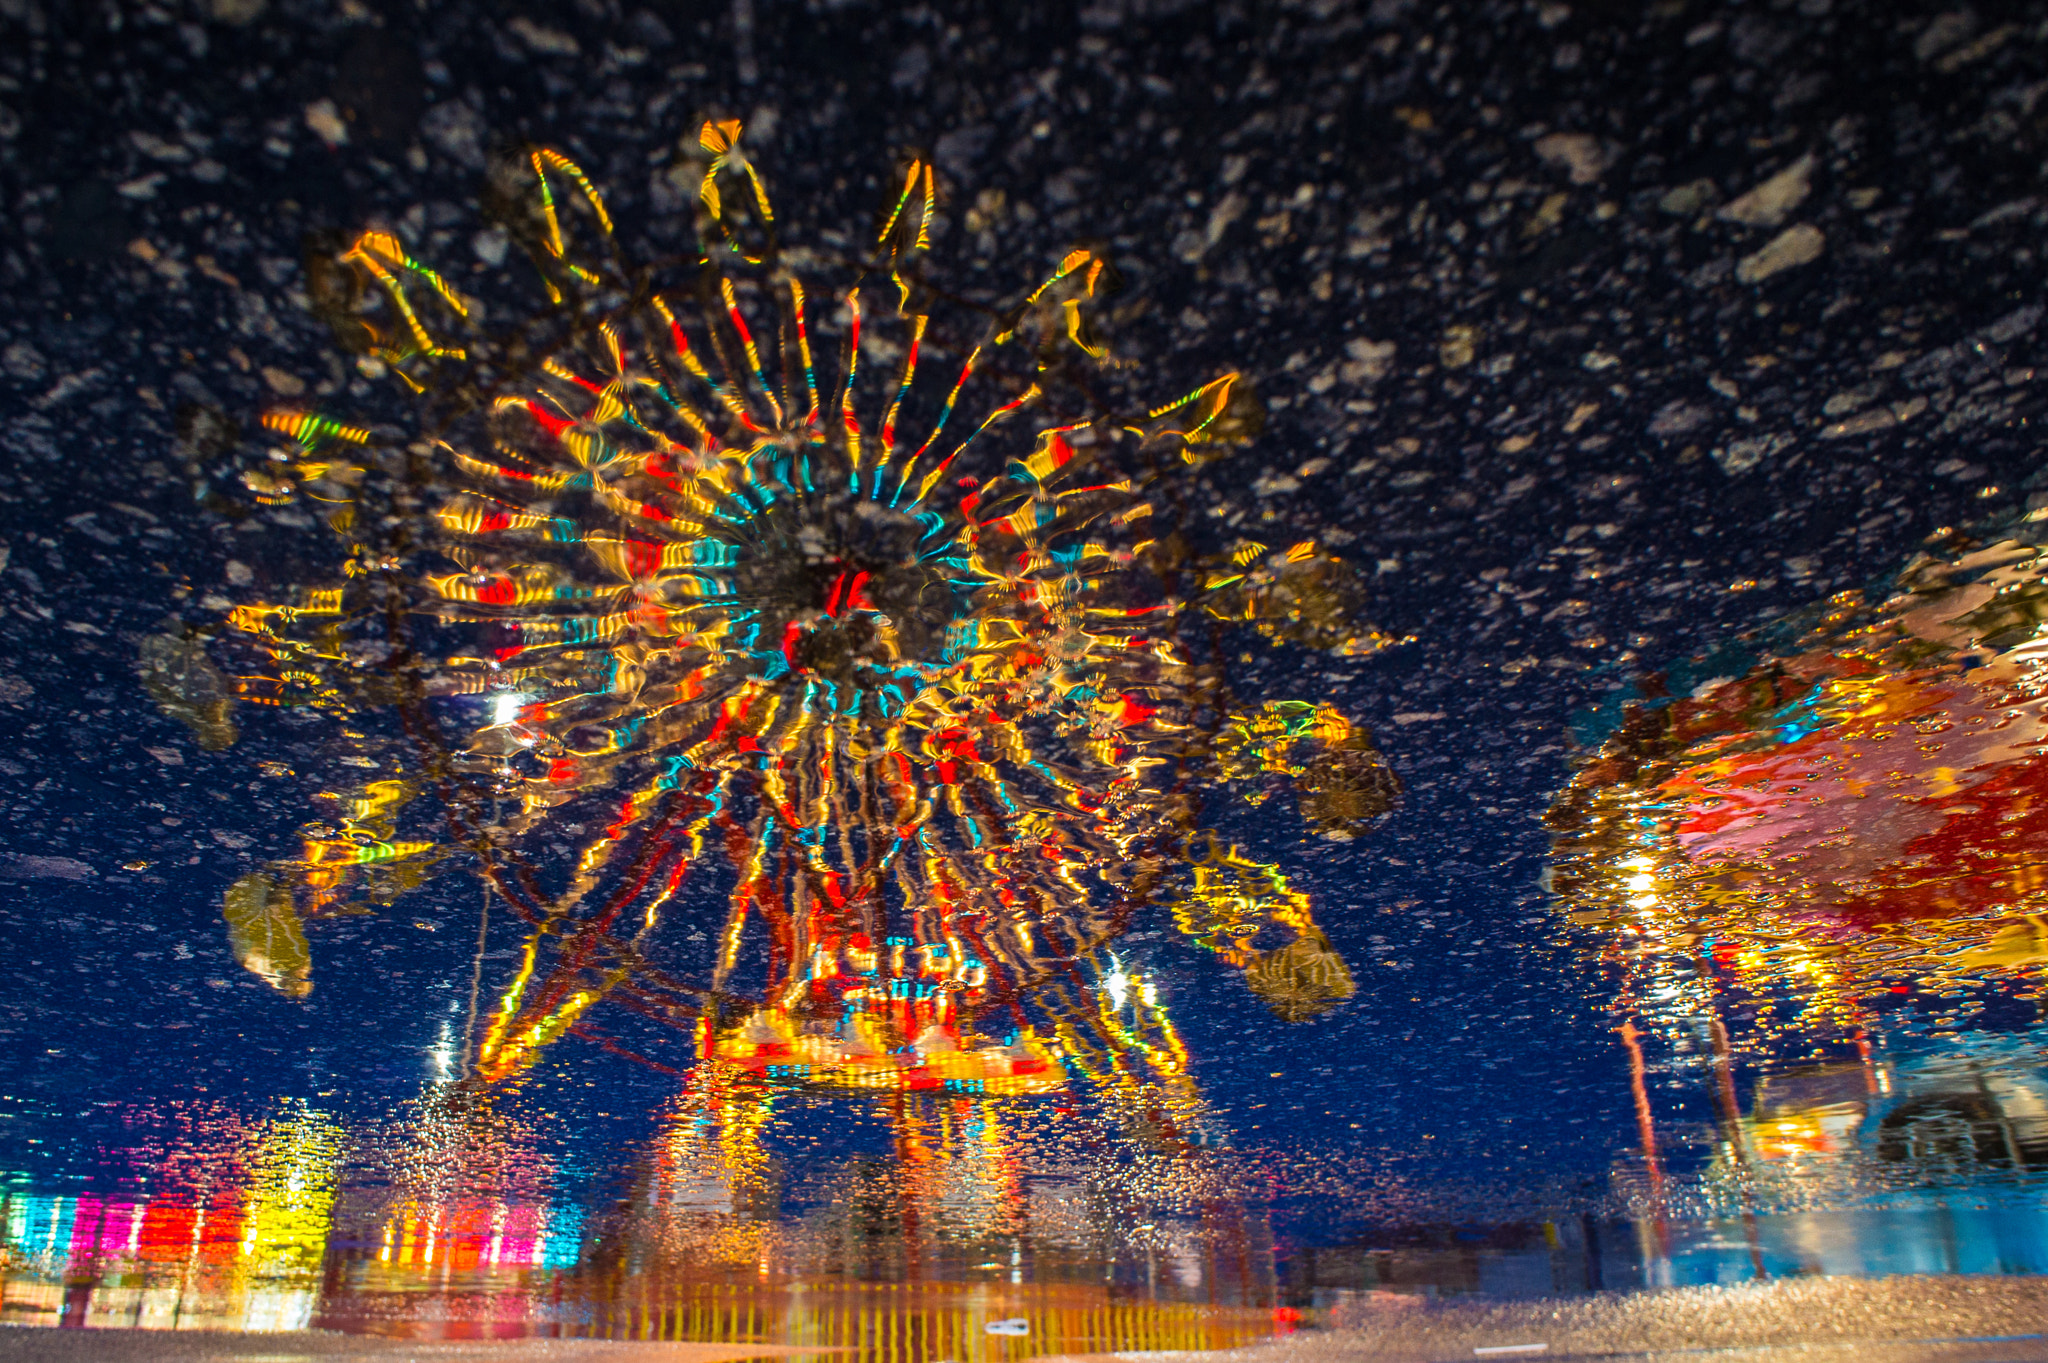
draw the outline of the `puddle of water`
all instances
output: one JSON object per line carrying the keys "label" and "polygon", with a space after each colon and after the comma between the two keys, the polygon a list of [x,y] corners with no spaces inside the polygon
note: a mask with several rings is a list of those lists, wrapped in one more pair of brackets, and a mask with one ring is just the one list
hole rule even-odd
{"label": "puddle of water", "polygon": [[[0,673],[0,704],[82,695],[66,738],[88,757],[48,776],[1,757],[25,830],[4,864],[11,989],[0,1110],[0,1323],[51,1349],[77,1334],[276,1337],[280,1348],[599,1350],[608,1344],[950,1363],[1368,1345],[1533,1357],[1543,1301],[1585,1350],[1649,1347],[1594,1315],[1740,1298],[1796,1327],[1806,1281],[2048,1275],[2048,514],[2015,510],[1931,536],[1903,568],[1659,666],[1657,635],[1685,595],[1720,619],[1778,582],[1670,580],[1599,607],[1597,587],[1647,572],[1644,475],[1605,451],[1617,439],[1673,442],[1659,476],[1713,472],[1717,518],[1764,536],[1754,497],[1824,442],[2024,424],[2030,304],[1915,356],[1889,346],[1811,411],[1776,387],[1816,332],[1775,296],[1726,305],[1766,331],[1704,396],[1627,414],[1655,381],[1591,329],[1430,323],[1429,364],[1343,318],[1341,348],[1185,373],[1144,344],[1108,348],[1119,277],[1102,242],[1056,255],[1010,296],[939,272],[958,155],[905,155],[860,234],[822,232],[767,191],[777,109],[702,118],[644,191],[676,218],[635,243],[579,160],[538,146],[488,161],[487,221],[442,198],[308,233],[304,266],[266,254],[262,274],[325,328],[334,355],[297,373],[266,293],[245,294],[230,347],[247,422],[177,374],[175,510],[112,500],[64,520],[108,577],[71,593],[63,543],[26,524],[0,544],[14,615],[111,659],[124,691]],[[1687,297],[1804,278],[1853,234],[1807,201],[1818,147],[1728,201],[1714,178],[1608,194],[1622,150],[1603,137],[1524,123],[1530,165],[1460,187],[1470,224],[1418,202],[1314,217],[1352,187],[1303,181],[1273,205],[1190,193],[1170,251],[1205,286],[1268,293],[1213,249],[1234,225],[1378,272],[1397,237],[1512,235],[1484,270],[1535,309],[1615,231],[1727,234],[1685,270]],[[373,36],[261,145],[282,161],[301,122],[332,152],[381,134],[375,72],[420,67]],[[2023,40],[1955,14],[1908,44],[1945,76]],[[73,236],[108,196],[151,203],[171,172],[29,193]],[[220,259],[134,238],[121,268],[242,291]],[[1328,395],[1329,425],[1286,432],[1323,453],[1249,465],[1266,421]],[[1284,499],[1335,468],[1369,491],[1375,526]],[[1395,408],[1454,400],[1485,437],[1394,435]],[[8,438],[56,449],[46,415],[108,376],[55,376]],[[433,153],[487,166],[473,109],[435,103]],[[229,172],[192,146],[132,132],[120,146],[214,186]],[[973,199],[961,236],[1035,219],[998,192]],[[574,36],[520,18],[520,53],[583,56]],[[121,602],[117,628],[57,615],[67,595]],[[1525,536],[1520,567],[1426,564],[1454,558]],[[1958,242],[2037,211],[2030,198],[1939,233]],[[617,73],[675,39],[641,14]],[[102,549],[154,563],[143,608]],[[1571,395],[1554,439],[1523,374]],[[208,546],[202,575],[156,560],[184,537]],[[2014,87],[1978,126],[2004,128],[2040,91]],[[43,351],[14,343],[8,381],[46,378]],[[1482,499],[1486,452],[1531,459]],[[1418,139],[1453,115],[1404,103],[1396,121]],[[1763,61],[1777,30],[1742,23],[1728,41]],[[1910,520],[1898,491],[1850,542]],[[1663,1343],[1712,1333],[1672,1306]],[[216,0],[216,22],[251,23],[264,5]],[[1818,125],[1846,158],[1861,116]],[[1780,86],[1779,111],[1820,97],[1805,77]],[[1950,326],[1891,312],[1886,337]],[[731,17],[750,67],[756,6]],[[25,761],[62,746],[37,720]],[[1352,286],[1317,264],[1309,297]],[[890,88],[924,82],[924,47]]]}

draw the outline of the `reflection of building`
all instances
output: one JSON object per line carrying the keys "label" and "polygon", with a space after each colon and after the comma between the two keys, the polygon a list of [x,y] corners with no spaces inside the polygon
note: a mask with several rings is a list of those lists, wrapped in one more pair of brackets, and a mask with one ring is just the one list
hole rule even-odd
{"label": "reflection of building", "polygon": [[1585,1217],[1554,1222],[1391,1227],[1355,1244],[1295,1252],[1284,1266],[1290,1300],[1319,1309],[1332,1326],[1371,1326],[1425,1300],[1477,1294],[1493,1302],[1688,1285],[1745,1283],[1762,1273],[1766,1278],[1932,1274],[2038,1274],[2048,1269],[2048,1215],[2036,1200],[1925,1195],[1893,1199],[1888,1205],[1763,1211],[1751,1217],[1711,1215],[1658,1223]]}
{"label": "reflection of building", "polygon": [[2048,1267],[2048,1219],[2042,1213],[2035,1174],[2048,1167],[2048,1050],[2039,1032],[2019,1037],[1982,1037],[1905,1047],[1891,1054],[1868,1050],[1861,1062],[1791,1064],[1759,1080],[1753,1105],[1688,1192],[1708,1214],[1700,1221],[1644,1223],[1651,1282],[1695,1282],[1816,1273],[2039,1272]]}
{"label": "reflection of building", "polygon": [[537,1154],[533,1122],[457,1085],[435,1084],[424,1091],[405,1143],[377,1157],[376,1177],[346,1191],[337,1206],[336,1230],[324,1272],[325,1291],[313,1324],[342,1330],[417,1333],[420,1300],[433,1299],[434,1335],[455,1338],[531,1333],[550,1319],[544,1294],[555,1273],[578,1264],[584,1249],[585,1211],[558,1196],[552,1164]]}
{"label": "reflection of building", "polygon": [[546,1301],[529,1289],[581,1261],[584,1210],[545,1197],[546,1170],[534,1164],[519,1126],[444,1091],[427,1094],[418,1137],[379,1178],[342,1187],[343,1130],[325,1115],[292,1106],[269,1120],[233,1124],[218,1148],[171,1148],[145,1177],[177,1190],[136,1202],[12,1193],[0,1205],[7,1270],[0,1315],[5,1324],[264,1331],[313,1327],[388,1330],[409,1322],[423,1294],[436,1297],[447,1337],[545,1332],[553,1320]]}
{"label": "reflection of building", "polygon": [[[207,1192],[132,1201],[10,1193],[0,1203],[0,1323],[7,1325],[266,1331],[315,1327],[419,1339],[573,1338],[750,1341],[858,1348],[881,1359],[995,1362],[1054,1349],[1216,1349],[1253,1342],[1272,1330],[1272,1242],[1257,1219],[1210,1210],[1197,1225],[1166,1228],[1150,1249],[1102,1248],[1103,1222],[1077,1210],[1102,1193],[1073,1183],[1029,1187],[1026,1165],[1043,1107],[970,1096],[894,1095],[893,1145],[879,1161],[851,1160],[812,1176],[770,1146],[802,1130],[742,1070],[703,1065],[647,1151],[633,1196],[586,1227],[585,1208],[530,1198],[542,1181],[516,1123],[466,1102],[460,1090],[429,1093],[418,1137],[362,1180],[340,1178],[343,1134],[329,1118],[299,1108],[234,1128],[221,1148],[196,1152],[211,1181]],[[193,1165],[195,1151],[171,1149],[146,1180]],[[1021,1321],[1021,1337],[990,1334],[990,1323]],[[786,1102],[846,1103],[785,1091]]]}
{"label": "reflection of building", "polygon": [[137,1201],[9,1193],[4,1203],[8,1274],[0,1316],[7,1324],[268,1330],[303,1328],[311,1318],[328,1240],[341,1133],[328,1117],[301,1107],[235,1131],[230,1149],[210,1152],[209,1165],[225,1174],[207,1192]]}
{"label": "reflection of building", "polygon": [[1812,1064],[1781,1069],[1757,1082],[1752,1114],[1741,1126],[1760,1186],[1813,1187],[1830,1180],[1852,1195],[1912,1188],[1951,1187],[2048,1169],[2048,1056],[2034,1039],[1978,1038],[1967,1044],[1939,1044],[1900,1057],[1874,1056],[1862,1064]]}
{"label": "reflection of building", "polygon": [[1897,1098],[1874,1109],[1876,1158],[1888,1163],[1913,1169],[1921,1178],[1958,1177],[1993,1169],[2021,1172],[2048,1168],[2048,1084],[2039,1073],[2025,1074],[1997,1070],[1965,1057],[1944,1064],[1929,1064],[1909,1076]]}

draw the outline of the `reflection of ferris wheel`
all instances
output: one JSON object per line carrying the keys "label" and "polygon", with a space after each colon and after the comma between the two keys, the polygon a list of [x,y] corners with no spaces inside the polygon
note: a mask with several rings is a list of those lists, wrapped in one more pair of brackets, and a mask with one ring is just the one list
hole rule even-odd
{"label": "reflection of ferris wheel", "polygon": [[[1149,533],[1161,452],[1193,461],[1245,433],[1256,409],[1231,375],[1127,416],[1054,414],[1097,373],[1090,309],[1107,265],[1082,249],[973,342],[939,335],[921,265],[935,208],[931,167],[913,160],[860,280],[817,310],[774,239],[772,209],[731,123],[704,127],[704,253],[674,289],[618,262],[603,201],[570,161],[534,151],[501,199],[570,329],[541,350],[484,336],[474,305],[387,233],[365,233],[322,278],[340,333],[419,392],[453,394],[453,420],[400,450],[368,429],[301,412],[266,418],[301,449],[248,481],[259,497],[325,499],[348,550],[342,584],[236,610],[230,622],[268,657],[244,697],[325,705],[345,719],[393,703],[416,753],[409,772],[366,782],[307,837],[304,854],[238,884],[228,906],[254,947],[243,958],[289,988],[306,978],[288,956],[300,914],[401,893],[456,841],[479,855],[490,887],[528,927],[522,959],[474,1044],[482,1080],[513,1076],[563,1034],[618,1047],[588,1016],[601,1000],[693,1034],[693,1052],[819,1082],[1052,1087],[1060,1066],[1025,1007],[1045,987],[1090,992],[1089,961],[1151,899],[1184,892],[1186,929],[1238,966],[1285,1017],[1309,1016],[1352,992],[1340,959],[1278,870],[1214,848],[1185,891],[1195,776],[1295,780],[1314,826],[1334,837],[1361,832],[1399,790],[1367,739],[1326,707],[1293,705],[1217,717],[1214,687],[1175,640],[1185,599],[1278,636],[1362,653],[1387,641],[1340,628],[1330,595],[1350,590],[1343,566],[1307,545],[1277,554],[1246,545],[1212,570],[1188,569]],[[677,964],[678,895],[713,851],[731,873],[723,922],[701,922],[709,960],[699,983]],[[406,823],[422,785],[436,789],[449,838]],[[934,409],[914,380],[933,356],[959,367]],[[536,846],[579,836],[567,882],[548,876]],[[749,941],[765,956],[765,988],[741,993],[741,979]],[[864,373],[886,363],[890,381],[871,395]],[[483,712],[450,724],[462,696]],[[987,460],[996,439],[1027,453]]]}

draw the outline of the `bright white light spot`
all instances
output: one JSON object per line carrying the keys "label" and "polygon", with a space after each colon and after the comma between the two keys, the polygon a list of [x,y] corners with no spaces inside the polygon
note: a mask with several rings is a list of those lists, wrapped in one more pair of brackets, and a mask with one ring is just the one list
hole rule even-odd
{"label": "bright white light spot", "polygon": [[527,697],[517,692],[500,692],[493,697],[493,724],[504,725],[514,722],[518,717],[520,708],[527,703]]}
{"label": "bright white light spot", "polygon": [[1105,984],[1110,994],[1114,1009],[1121,1010],[1125,1005],[1130,981],[1128,976],[1120,969],[1106,977]]}
{"label": "bright white light spot", "polygon": [[1628,889],[1639,892],[1648,891],[1654,888],[1654,877],[1645,873],[1630,877],[1626,883]]}

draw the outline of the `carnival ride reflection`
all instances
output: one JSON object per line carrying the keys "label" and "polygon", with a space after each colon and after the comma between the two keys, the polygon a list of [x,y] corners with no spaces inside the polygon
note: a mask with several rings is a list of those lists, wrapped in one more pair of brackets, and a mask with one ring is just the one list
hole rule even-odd
{"label": "carnival ride reflection", "polygon": [[616,1251],[624,1279],[655,1269],[680,1278],[703,1273],[770,1273],[802,1279],[1044,1281],[1055,1263],[1147,1262],[1155,1280],[1184,1219],[1241,1226],[1249,1215],[1240,1186],[1212,1149],[1222,1133],[1185,1070],[1185,1051],[1158,1045],[1172,1025],[1141,977],[1130,977],[1123,1018],[1069,1017],[1048,1029],[1087,1082],[1049,1102],[1030,1092],[1008,1095],[900,1088],[841,1094],[834,1122],[861,1122],[886,1134],[886,1146],[868,1155],[815,1155],[804,1134],[832,1090],[764,1083],[760,1070],[713,1059],[694,1069],[645,1157],[636,1190],[601,1239]]}
{"label": "carnival ride reflection", "polygon": [[[1980,546],[1963,540],[1915,561],[1882,592],[1846,592],[1768,632],[1753,654],[1728,650],[1706,662],[1724,675],[1651,677],[1609,709],[1617,723],[1548,814],[1555,834],[1553,884],[1575,921],[1598,930],[1632,1004],[1647,1016],[1702,1008],[1717,986],[1760,1000],[1759,1034],[1852,1035],[1869,1024],[1868,1001],[1898,991],[1944,1002],[1986,985],[2025,987],[2043,955],[2039,923],[2045,888],[2038,849],[2047,783],[2043,615],[2048,615],[2048,562],[2034,543],[2015,537]],[[1954,1023],[1959,1010],[1937,1007],[1936,1022]]]}
{"label": "carnival ride reflection", "polygon": [[[1849,1188],[2031,1169],[2041,1156],[2028,1082],[1974,1078],[1875,1106],[1891,1035],[1957,1036],[1975,1001],[1993,993],[2036,1003],[2045,883],[2038,849],[2048,776],[2044,619],[2048,619],[2048,567],[2029,519],[1977,540],[1951,534],[1877,590],[1842,593],[1745,641],[1640,681],[1598,712],[1606,733],[1551,809],[1554,889],[1574,922],[1593,931],[1594,955],[1615,978],[1635,1090],[1646,1192],[1663,1196],[1664,1172],[1649,1099],[1643,1043],[1654,1036],[1676,1066],[1705,1069],[1719,1116],[1711,1194],[1739,1199],[1819,1197],[1830,1178]],[[1805,1053],[1847,1044],[1868,1092],[1746,1119],[1738,1104],[1734,1066],[1742,1055],[1776,1072]]]}
{"label": "carnival ride reflection", "polygon": [[[698,257],[635,268],[620,256],[603,198],[567,157],[537,149],[499,167],[492,202],[537,267],[549,304],[533,328],[490,334],[481,306],[379,229],[308,262],[315,295],[365,373],[393,373],[418,399],[412,436],[302,410],[269,413],[266,428],[297,443],[241,477],[259,503],[322,502],[343,562],[336,580],[231,611],[243,701],[317,707],[340,719],[370,779],[331,794],[332,818],[308,828],[302,852],[238,881],[225,903],[243,964],[289,994],[312,987],[303,919],[385,905],[443,867],[470,859],[529,933],[521,962],[464,1054],[478,1084],[503,1084],[569,1034],[679,1075],[702,1063],[804,1086],[1025,1096],[1159,1068],[1188,1086],[1178,1039],[1109,951],[1139,910],[1156,903],[1289,1021],[1314,1016],[1355,992],[1348,969],[1286,876],[1199,829],[1200,790],[1232,787],[1254,802],[1289,784],[1313,833],[1343,840],[1363,834],[1400,792],[1369,736],[1327,705],[1234,702],[1218,668],[1192,661],[1182,634],[1194,618],[1249,624],[1273,639],[1360,655],[1393,642],[1357,620],[1358,576],[1312,543],[1198,556],[1159,514],[1173,476],[1255,435],[1260,409],[1236,374],[1159,405],[1131,400],[1095,329],[1108,261],[1082,248],[1015,305],[976,316],[927,277],[936,178],[914,158],[850,285],[816,309],[800,277],[824,257],[786,248],[736,122],[703,126]],[[685,1038],[681,1053],[599,1030],[599,1003]],[[724,862],[723,922],[706,920],[696,890]],[[168,637],[152,645],[193,677],[212,664]],[[548,868],[546,847],[578,838],[566,884]],[[951,387],[924,392],[919,365],[958,364]],[[822,384],[815,340],[840,342],[837,371]],[[396,714],[401,735],[371,737],[376,712]],[[893,367],[877,394],[862,375]]]}
{"label": "carnival ride reflection", "polygon": [[800,1283],[808,1292],[906,1290],[953,1294],[976,1284],[994,1300],[1011,1291],[1112,1281],[1163,1303],[1180,1299],[1257,1309],[1276,1307],[1273,1241],[1262,1217],[1217,1170],[1182,1155],[1138,1152],[1102,1137],[1117,1130],[1107,1111],[980,1096],[894,1093],[867,1098],[865,1115],[888,1133],[887,1147],[862,1155],[808,1153],[798,1134],[820,1111],[821,1096],[791,1089],[750,1093],[745,1073],[701,1067],[645,1152],[633,1191],[593,1232],[594,1255],[583,1271],[607,1293],[688,1296],[750,1283],[766,1291]]}

